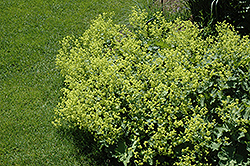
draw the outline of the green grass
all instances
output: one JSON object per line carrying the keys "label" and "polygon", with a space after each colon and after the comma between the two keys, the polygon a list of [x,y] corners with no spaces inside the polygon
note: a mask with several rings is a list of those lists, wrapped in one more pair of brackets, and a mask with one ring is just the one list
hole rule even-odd
{"label": "green grass", "polygon": [[79,131],[58,131],[52,124],[54,113],[54,109],[60,100],[61,93],[60,90],[63,86],[63,79],[55,65],[55,59],[57,52],[60,47],[59,42],[64,36],[71,35],[79,36],[90,25],[90,21],[101,13],[115,11],[114,19],[116,23],[127,23],[127,17],[131,10],[131,6],[135,5],[139,1],[125,0],[19,0],[1,0],[0,3],[0,165],[92,165],[90,156],[92,152],[91,145],[84,145],[84,133],[80,134]]}

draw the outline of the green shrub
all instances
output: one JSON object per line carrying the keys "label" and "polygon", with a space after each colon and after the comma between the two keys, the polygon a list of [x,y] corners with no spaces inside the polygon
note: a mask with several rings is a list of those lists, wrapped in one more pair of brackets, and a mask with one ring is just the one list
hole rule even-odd
{"label": "green shrub", "polygon": [[66,124],[91,132],[101,147],[109,150],[110,154],[125,165],[222,165],[237,164],[248,165],[250,162],[248,154],[250,150],[250,80],[250,71],[249,60],[250,50],[248,37],[240,38],[229,24],[221,23],[217,25],[218,36],[202,39],[200,29],[189,21],[182,21],[178,19],[173,22],[167,22],[159,12],[154,15],[155,19],[147,24],[147,13],[134,11],[130,17],[130,30],[122,25],[115,25],[106,13],[98,17],[89,29],[79,38],[67,37],[61,42],[62,47],[55,61],[65,79],[66,86],[62,90],[64,94],[56,110],[57,115],[54,124],[58,126]]}

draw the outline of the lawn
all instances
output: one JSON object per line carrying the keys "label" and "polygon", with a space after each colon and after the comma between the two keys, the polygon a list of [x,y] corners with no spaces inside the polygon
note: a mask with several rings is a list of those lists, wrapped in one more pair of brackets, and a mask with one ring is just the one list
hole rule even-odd
{"label": "lawn", "polygon": [[64,132],[58,131],[52,124],[54,113],[54,109],[60,100],[61,93],[60,90],[63,86],[63,79],[55,65],[55,59],[57,52],[60,47],[59,42],[64,37],[70,35],[80,36],[90,24],[90,21],[101,13],[115,11],[114,19],[116,23],[125,23],[129,20],[126,19],[131,10],[132,6],[143,2],[129,0],[60,0],[1,0],[0,3],[0,115],[0,165],[92,165],[91,160],[88,156],[80,155],[77,147],[76,138],[82,138],[66,136]]}

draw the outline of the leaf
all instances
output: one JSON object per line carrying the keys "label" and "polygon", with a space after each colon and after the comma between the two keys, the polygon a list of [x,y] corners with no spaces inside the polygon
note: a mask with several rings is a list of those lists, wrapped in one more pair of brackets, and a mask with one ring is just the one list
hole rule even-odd
{"label": "leaf", "polygon": [[134,142],[131,148],[131,151],[130,149],[129,151],[130,148],[127,147],[124,141],[122,143],[121,141],[118,145],[118,147],[123,153],[119,155],[120,157],[119,159],[122,163],[123,161],[124,166],[127,166],[130,161],[131,157],[133,157],[133,150],[137,149],[136,148],[137,141]]}
{"label": "leaf", "polygon": [[245,137],[245,133],[243,132],[242,132],[238,135],[240,136],[236,139],[240,142],[240,139]]}
{"label": "leaf", "polygon": [[246,132],[246,136],[247,140],[249,140],[250,142],[250,134],[249,130],[247,134]]}
{"label": "leaf", "polygon": [[156,52],[159,48],[160,50],[160,47],[154,46],[149,46],[148,49],[148,51],[152,52]]}
{"label": "leaf", "polygon": [[213,142],[210,146],[210,148],[214,151],[215,150],[219,150],[219,148],[222,143],[217,143]]}
{"label": "leaf", "polygon": [[234,165],[238,163],[234,160],[230,160],[228,164],[228,166],[236,166]]}
{"label": "leaf", "polygon": [[226,152],[220,151],[218,154],[218,158],[221,160],[225,161],[228,160],[228,154],[227,156]]}
{"label": "leaf", "polygon": [[155,42],[155,44],[161,48],[166,48],[166,44],[167,45],[165,42],[161,41],[159,42]]}
{"label": "leaf", "polygon": [[247,82],[243,82],[243,86],[242,86],[244,90],[249,91],[250,91],[250,87]]}
{"label": "leaf", "polygon": [[124,165],[125,166],[127,166],[130,161],[130,159],[133,155],[132,151],[127,152],[129,153],[124,153],[120,159],[120,161],[122,161]]}
{"label": "leaf", "polygon": [[213,132],[217,135],[217,139],[218,138],[223,135],[224,130],[226,132],[230,131],[230,129],[228,129],[228,127],[224,124],[223,123],[223,127],[216,127],[214,128],[218,131],[217,132]]}
{"label": "leaf", "polygon": [[246,148],[249,153],[250,153],[250,141],[247,141],[245,142],[247,146]]}
{"label": "leaf", "polygon": [[201,103],[201,107],[204,107],[205,105],[205,97],[202,97],[200,101]]}
{"label": "leaf", "polygon": [[244,119],[249,120],[250,116],[250,107],[248,106],[245,111],[245,114],[243,116]]}
{"label": "leaf", "polygon": [[227,84],[230,88],[236,88],[237,82],[232,80],[230,81],[228,81]]}

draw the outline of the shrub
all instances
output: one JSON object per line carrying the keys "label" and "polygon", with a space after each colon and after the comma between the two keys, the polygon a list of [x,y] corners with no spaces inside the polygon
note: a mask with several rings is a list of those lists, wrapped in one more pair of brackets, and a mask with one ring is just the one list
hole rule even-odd
{"label": "shrub", "polygon": [[201,30],[189,21],[182,21],[178,19],[173,22],[167,22],[159,12],[154,15],[155,19],[147,24],[147,13],[134,11],[130,17],[130,30],[122,25],[115,25],[107,14],[98,17],[89,29],[79,38],[67,37],[61,42],[62,47],[56,59],[56,63],[65,79],[66,86],[62,90],[64,94],[56,110],[57,115],[54,124],[58,126],[65,124],[91,132],[101,147],[109,150],[110,154],[125,165],[223,165],[236,164],[248,165],[250,161],[248,154],[250,150],[250,80],[250,71],[249,60],[250,50],[248,37],[240,38],[229,24],[221,23],[217,25],[218,36],[204,39],[200,36]]}

